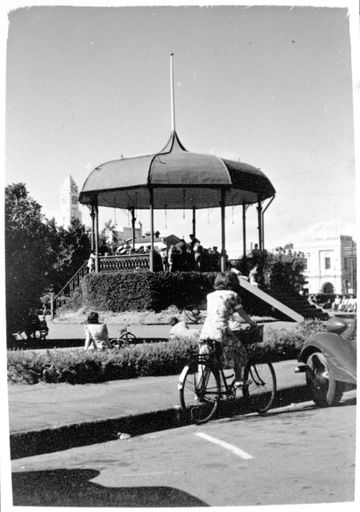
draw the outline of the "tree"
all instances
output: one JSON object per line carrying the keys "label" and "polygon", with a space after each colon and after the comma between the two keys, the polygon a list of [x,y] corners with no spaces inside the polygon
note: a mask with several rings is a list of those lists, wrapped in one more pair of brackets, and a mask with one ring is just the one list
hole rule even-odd
{"label": "tree", "polygon": [[292,289],[293,291],[300,292],[307,283],[304,273],[305,267],[305,261],[304,254],[293,250],[293,244],[287,244],[283,247],[277,247],[273,253],[267,253],[262,257],[261,267],[263,278],[263,284],[267,287],[277,287],[279,286]]}
{"label": "tree", "polygon": [[60,227],[57,231],[52,242],[52,249],[56,255],[56,258],[53,265],[50,278],[51,283],[55,292],[59,291],[88,258],[91,250],[91,245],[89,231],[77,218],[71,221],[70,225],[67,229]]}
{"label": "tree", "polygon": [[104,247],[106,246],[107,249],[108,245],[112,254],[115,250],[118,242],[118,235],[116,230],[116,226],[111,219],[107,221],[106,221],[104,225],[104,227],[100,234],[100,244]]}
{"label": "tree", "polygon": [[40,205],[30,197],[24,182],[7,186],[5,190],[5,253],[6,275],[6,309],[8,334],[19,330],[30,307],[40,307],[41,297],[51,290],[55,292],[59,291],[79,268],[88,258],[90,251],[90,240],[88,230],[77,220],[73,220],[68,229],[58,228],[54,219],[49,220],[42,214]]}
{"label": "tree", "polygon": [[24,182],[7,186],[5,190],[5,253],[6,275],[6,296],[7,326],[11,333],[20,328],[19,324],[30,307],[36,305],[39,298],[48,281],[53,262],[52,250],[49,242],[52,227],[41,212],[41,206],[30,197]]}

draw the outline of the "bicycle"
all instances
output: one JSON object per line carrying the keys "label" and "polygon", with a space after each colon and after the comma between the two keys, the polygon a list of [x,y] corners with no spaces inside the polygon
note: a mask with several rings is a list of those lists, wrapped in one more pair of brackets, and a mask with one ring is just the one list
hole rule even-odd
{"label": "bicycle", "polygon": [[121,348],[131,345],[129,344],[134,344],[138,343],[136,336],[132,333],[128,331],[127,325],[126,324],[123,328],[119,329],[119,334],[117,338],[113,338],[109,340],[111,344],[114,347]]}
{"label": "bicycle", "polygon": [[183,312],[187,320],[191,322],[191,323],[198,324],[202,319],[201,311],[197,309],[190,310],[184,309]]}
{"label": "bicycle", "polygon": [[[221,400],[235,400],[238,391],[242,392],[243,398],[251,403],[255,411],[264,415],[270,408],[274,401],[276,392],[276,375],[273,366],[270,362],[259,362],[249,359],[244,368],[244,384],[241,389],[235,387],[235,374],[226,375],[222,362],[222,348],[220,343],[209,342],[209,354],[199,354],[185,365],[179,377],[178,386],[181,408],[186,415],[197,424],[201,424],[210,420],[217,411]],[[243,333],[244,340],[242,339],[244,346],[251,343],[261,342],[263,335],[263,326],[259,326],[256,330],[249,329]]]}

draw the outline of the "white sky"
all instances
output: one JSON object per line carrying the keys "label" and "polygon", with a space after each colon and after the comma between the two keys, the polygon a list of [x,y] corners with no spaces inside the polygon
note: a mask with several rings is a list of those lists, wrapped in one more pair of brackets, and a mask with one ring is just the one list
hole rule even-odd
{"label": "white sky", "polygon": [[[32,197],[42,205],[45,214],[60,221],[60,187],[69,172],[81,188],[90,171],[99,164],[117,158],[156,152],[164,146],[170,134],[169,52],[174,52],[176,113],[176,129],[181,141],[189,151],[239,159],[262,169],[276,189],[276,197],[265,214],[265,245],[269,247],[323,235],[346,234],[356,236],[355,201],[355,168],[350,33],[348,11],[344,2],[329,2],[342,7],[303,7],[292,1],[294,7],[263,5],[246,7],[239,5],[186,6],[182,5],[145,7],[96,2],[97,6],[86,7],[84,2],[72,2],[72,7],[39,2],[37,7],[15,8],[23,3],[12,2],[9,11],[6,77],[6,132],[5,145],[6,167],[5,183],[25,182]],[[163,234],[175,233],[186,238],[191,231],[191,211],[181,212],[156,212],[154,226]],[[220,211],[197,212],[197,235],[205,246],[220,245]],[[241,207],[227,209],[226,241],[229,250],[242,250]],[[128,223],[128,215],[123,211],[101,208],[101,221],[116,220],[120,228]],[[248,215],[248,242],[257,242],[256,208],[250,207]],[[141,210],[137,217],[149,230],[149,213]],[[91,224],[86,210],[82,209],[85,223]]]}

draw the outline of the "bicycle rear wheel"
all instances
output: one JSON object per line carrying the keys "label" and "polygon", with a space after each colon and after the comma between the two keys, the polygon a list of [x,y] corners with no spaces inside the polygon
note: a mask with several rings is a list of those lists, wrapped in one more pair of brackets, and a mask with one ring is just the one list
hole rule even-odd
{"label": "bicycle rear wheel", "polygon": [[250,399],[251,403],[256,411],[261,414],[269,410],[275,399],[276,387],[276,378],[275,371],[271,363],[253,363],[249,362],[245,367],[244,372],[244,381],[249,383],[243,388],[243,395],[246,400]]}
{"label": "bicycle rear wheel", "polygon": [[181,408],[189,418],[197,424],[201,424],[210,420],[214,415],[217,410],[219,404],[221,392],[220,391],[220,381],[218,372],[214,372],[207,363],[200,362],[196,360],[184,367],[179,378],[178,386],[180,398]]}

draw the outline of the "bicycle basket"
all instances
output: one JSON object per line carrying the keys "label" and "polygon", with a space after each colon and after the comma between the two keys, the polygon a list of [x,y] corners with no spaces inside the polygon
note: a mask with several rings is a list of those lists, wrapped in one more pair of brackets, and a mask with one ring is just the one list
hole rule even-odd
{"label": "bicycle basket", "polygon": [[261,343],[263,340],[263,336],[264,326],[262,325],[258,325],[257,328],[249,329],[242,329],[240,332],[239,337],[240,339],[243,344],[248,344]]}

